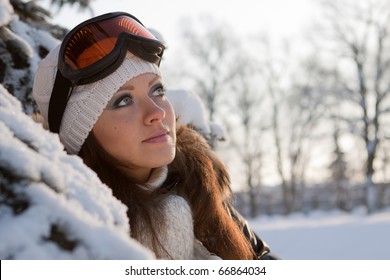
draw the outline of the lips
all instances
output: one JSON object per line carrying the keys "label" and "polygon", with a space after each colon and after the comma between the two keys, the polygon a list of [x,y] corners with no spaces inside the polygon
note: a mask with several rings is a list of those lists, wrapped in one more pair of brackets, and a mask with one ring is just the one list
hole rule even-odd
{"label": "lips", "polygon": [[166,142],[169,136],[169,130],[162,128],[164,129],[159,129],[155,131],[146,139],[141,142],[148,143],[157,143]]}

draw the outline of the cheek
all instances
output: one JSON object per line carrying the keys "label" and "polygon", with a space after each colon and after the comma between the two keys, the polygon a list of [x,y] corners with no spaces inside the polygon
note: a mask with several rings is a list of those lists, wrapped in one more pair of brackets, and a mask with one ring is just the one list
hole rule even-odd
{"label": "cheek", "polygon": [[170,127],[173,129],[175,129],[176,123],[176,118],[174,110],[172,105],[168,102],[164,109],[166,113],[166,119],[169,123]]}
{"label": "cheek", "polygon": [[108,152],[114,156],[116,156],[122,152],[123,152],[123,147],[129,147],[133,146],[138,142],[140,138],[139,125],[139,121],[133,113],[126,110],[121,110],[123,111],[113,113],[109,111],[105,114],[100,117],[93,128],[93,132],[97,140],[104,149]]}
{"label": "cheek", "polygon": [[92,130],[97,140],[100,144],[105,150],[109,150],[110,146],[115,145],[116,138],[117,140],[118,138],[118,134],[121,130],[118,125],[118,123],[105,119],[107,118],[102,118],[98,120],[98,121],[95,125]]}
{"label": "cheek", "polygon": [[172,138],[174,144],[176,144],[176,116],[173,108],[169,103],[169,107],[168,105],[165,110],[166,114],[166,118],[165,121],[166,125],[168,125],[171,132],[170,134]]}

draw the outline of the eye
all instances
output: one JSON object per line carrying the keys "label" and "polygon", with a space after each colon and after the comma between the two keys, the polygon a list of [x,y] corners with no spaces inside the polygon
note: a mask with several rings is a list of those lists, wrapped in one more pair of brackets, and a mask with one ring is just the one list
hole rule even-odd
{"label": "eye", "polygon": [[162,97],[166,95],[166,91],[165,87],[161,84],[158,84],[154,86],[151,90],[151,95],[154,97]]}
{"label": "eye", "polygon": [[121,98],[115,103],[115,104],[116,107],[120,107],[127,106],[133,103],[133,100],[131,96],[125,96]]}
{"label": "eye", "polygon": [[128,93],[127,93],[118,97],[115,101],[110,107],[113,109],[115,109],[128,106],[134,103],[132,95]]}

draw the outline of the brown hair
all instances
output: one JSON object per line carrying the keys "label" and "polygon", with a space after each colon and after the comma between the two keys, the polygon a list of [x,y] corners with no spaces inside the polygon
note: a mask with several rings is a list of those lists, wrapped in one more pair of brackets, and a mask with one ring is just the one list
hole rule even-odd
{"label": "brown hair", "polygon": [[[79,156],[83,159],[84,163],[96,172],[102,182],[109,186],[112,190],[114,196],[127,206],[127,216],[129,217],[130,233],[133,238],[137,239],[144,234],[149,234],[151,238],[153,250],[159,258],[159,253],[162,250],[165,255],[169,255],[158,240],[156,232],[163,231],[165,227],[162,206],[163,199],[169,194],[161,188],[154,191],[150,191],[140,187],[130,178],[122,173],[113,162],[118,163],[115,159],[106,152],[98,142],[93,133],[90,133],[80,151]],[[145,226],[149,231],[145,231]]]}
{"label": "brown hair", "polygon": [[182,127],[177,131],[177,153],[174,161],[169,166],[169,173],[178,176],[181,195],[187,199],[191,206],[194,219],[194,227],[195,235],[205,246],[209,251],[214,253],[224,259],[253,259],[255,254],[249,242],[232,218],[228,212],[227,207],[230,202],[231,193],[229,176],[225,166],[212,150],[204,138],[192,128]]}
{"label": "brown hair", "polygon": [[[177,141],[176,156],[174,160],[168,167],[168,175],[167,182],[172,182],[178,186],[174,190],[188,201],[192,210],[194,221],[194,234],[209,251],[224,259],[253,259],[255,255],[250,244],[227,211],[228,200],[231,194],[229,177],[225,167],[208,145],[204,138],[192,128],[182,127],[177,130]],[[131,236],[136,238],[146,233],[145,228],[140,228],[141,223],[148,228],[152,239],[152,247],[156,254],[162,250],[167,253],[158,240],[156,233],[162,231],[166,225],[164,223],[165,217],[161,216],[165,211],[161,211],[163,201],[170,193],[169,186],[165,188],[160,188],[155,191],[146,191],[120,172],[112,162],[116,160],[109,156],[98,143],[91,132],[79,153],[84,162],[96,172],[101,180],[113,190],[113,194],[128,207],[127,214],[130,220]]]}

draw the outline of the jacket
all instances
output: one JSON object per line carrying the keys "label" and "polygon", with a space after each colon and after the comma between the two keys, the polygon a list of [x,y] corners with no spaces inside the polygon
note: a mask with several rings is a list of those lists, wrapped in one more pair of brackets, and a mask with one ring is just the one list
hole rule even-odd
{"label": "jacket", "polygon": [[[179,196],[172,194],[166,200],[164,204],[164,216],[167,217],[167,228],[164,233],[160,233],[159,238],[162,246],[158,253],[160,259],[220,259],[219,257],[211,253],[198,241],[194,235],[191,210],[186,200]],[[263,240],[258,237],[250,227],[246,219],[241,215],[231,206],[227,207],[228,212],[250,242],[254,251],[259,259],[264,260],[273,260],[279,258],[271,254],[268,246]],[[154,170],[151,177],[147,183],[148,188],[154,189],[159,187],[163,184],[167,177],[167,167],[163,167]],[[146,247],[151,249],[151,238],[145,230],[145,233],[138,241]]]}
{"label": "jacket", "polygon": [[243,216],[239,214],[237,210],[231,206],[230,207],[229,205],[228,210],[230,214],[251,244],[253,249],[257,256],[259,260],[277,260],[281,259],[277,256],[271,253],[268,244],[261,239],[256,234],[250,227],[247,221]]}
{"label": "jacket", "polygon": [[[224,201],[224,207],[247,238],[256,254],[258,259],[279,259],[271,254],[268,245],[259,238],[253,231],[246,220],[228,203],[231,192],[230,183],[230,177],[224,164],[214,152],[209,145],[203,135],[190,126],[183,126],[178,130],[177,137],[177,153],[174,162],[169,165],[170,175],[168,176],[166,184],[170,186],[190,183],[193,187],[189,189],[189,197],[185,195],[192,203],[198,200],[199,191],[193,191],[198,185],[210,192],[216,191],[220,193],[222,201]],[[188,178],[182,182],[176,178]],[[191,184],[187,179],[191,177]],[[208,188],[208,186],[213,186],[214,189]]]}

